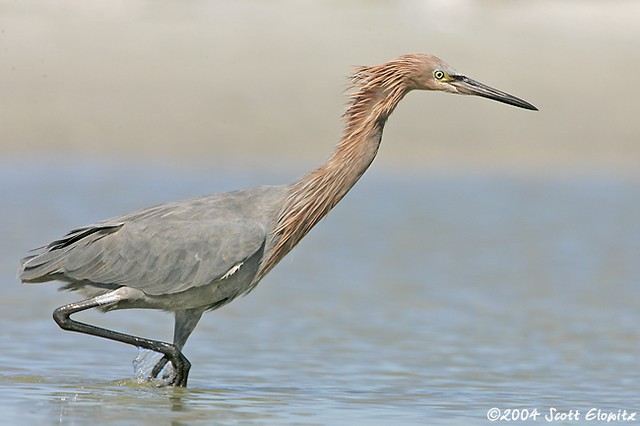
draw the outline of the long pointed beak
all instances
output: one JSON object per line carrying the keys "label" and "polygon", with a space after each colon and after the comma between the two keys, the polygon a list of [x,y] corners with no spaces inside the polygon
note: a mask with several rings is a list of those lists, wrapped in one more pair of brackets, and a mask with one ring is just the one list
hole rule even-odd
{"label": "long pointed beak", "polygon": [[495,100],[504,103],[526,109],[531,110],[538,110],[538,108],[531,104],[523,100],[505,92],[498,90],[479,82],[462,75],[458,75],[450,84],[457,88],[459,93],[479,96]]}

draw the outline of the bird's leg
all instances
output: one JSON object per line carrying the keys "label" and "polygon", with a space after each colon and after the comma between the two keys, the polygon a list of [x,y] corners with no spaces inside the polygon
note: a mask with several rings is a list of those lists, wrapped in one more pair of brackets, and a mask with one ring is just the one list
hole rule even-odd
{"label": "bird's leg", "polygon": [[82,301],[65,305],[56,309],[53,313],[53,317],[56,323],[64,330],[79,332],[125,343],[162,353],[166,359],[172,363],[175,371],[175,375],[167,385],[171,386],[186,387],[187,383],[188,375],[191,364],[184,356],[176,345],[160,341],[153,340],[106,329],[80,322],[71,319],[70,316],[75,313],[96,307],[116,303],[124,298],[115,290],[107,294]]}
{"label": "bird's leg", "polygon": [[[193,309],[179,310],[175,312],[175,321],[174,328],[173,345],[182,350],[188,338],[199,321],[205,309],[197,309]],[[149,378],[156,378],[163,369],[169,360],[169,358],[165,354],[152,369]]]}

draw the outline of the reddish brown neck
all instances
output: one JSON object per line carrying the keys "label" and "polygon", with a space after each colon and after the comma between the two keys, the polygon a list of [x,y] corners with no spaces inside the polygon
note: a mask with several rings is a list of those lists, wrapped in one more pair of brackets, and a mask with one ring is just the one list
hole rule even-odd
{"label": "reddish brown neck", "polygon": [[[395,85],[385,86],[371,83],[371,74],[366,78],[355,75],[353,84],[359,88],[351,97],[352,101],[344,116],[346,122],[344,134],[336,149],[326,162],[289,186],[291,193],[280,213],[273,235],[275,244],[266,257],[258,273],[257,279],[261,278],[309,232],[313,226],[327,214],[348,192],[367,169],[375,157],[381,140],[383,129],[387,119],[407,91],[402,80],[398,80]],[[372,69],[362,68],[359,72]]]}

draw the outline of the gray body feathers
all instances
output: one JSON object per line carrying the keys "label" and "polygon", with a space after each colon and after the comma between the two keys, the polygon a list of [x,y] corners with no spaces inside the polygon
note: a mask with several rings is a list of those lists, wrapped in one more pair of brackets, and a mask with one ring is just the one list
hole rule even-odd
{"label": "gray body feathers", "polygon": [[58,280],[66,283],[65,289],[75,290],[92,297],[125,286],[142,291],[146,297],[108,308],[145,307],[173,310],[162,297],[172,295],[175,303],[183,295],[181,302],[173,305],[182,309],[203,307],[215,308],[254,288],[257,283],[254,279],[259,268],[264,254],[273,244],[272,232],[278,212],[289,194],[286,186],[264,186],[255,188],[202,197],[150,207],[74,230],[64,237],[36,250],[21,261],[19,276],[23,282],[40,282]]}

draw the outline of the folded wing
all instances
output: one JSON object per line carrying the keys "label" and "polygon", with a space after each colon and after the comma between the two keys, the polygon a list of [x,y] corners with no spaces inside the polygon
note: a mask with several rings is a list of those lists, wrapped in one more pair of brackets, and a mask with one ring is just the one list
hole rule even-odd
{"label": "folded wing", "polygon": [[178,293],[192,287],[203,286],[232,275],[249,259],[262,253],[266,239],[266,232],[263,226],[255,221],[247,219],[215,220],[200,221],[164,220],[154,224],[130,222],[120,223],[102,223],[74,230],[61,239],[39,249],[32,255],[22,260],[19,275],[23,282],[39,282],[57,280],[74,283],[85,281],[96,283],[137,288],[151,295]]}

